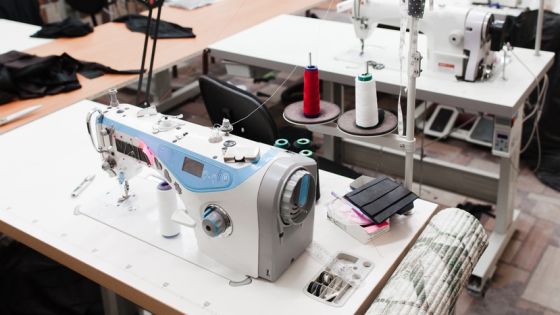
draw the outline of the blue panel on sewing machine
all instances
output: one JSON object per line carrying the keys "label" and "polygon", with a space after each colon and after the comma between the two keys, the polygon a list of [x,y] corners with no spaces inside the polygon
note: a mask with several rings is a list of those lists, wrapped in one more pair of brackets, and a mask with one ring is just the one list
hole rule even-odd
{"label": "blue panel on sewing machine", "polygon": [[247,166],[240,168],[235,168],[209,157],[204,156],[177,145],[168,142],[154,135],[148,134],[120,123],[109,118],[105,117],[99,123],[112,128],[117,132],[126,134],[143,142],[155,156],[181,184],[184,187],[193,192],[213,192],[227,190],[234,188],[242,183],[258,171],[275,157],[280,150],[276,148],[272,147],[259,157],[261,158],[254,163],[247,163]]}

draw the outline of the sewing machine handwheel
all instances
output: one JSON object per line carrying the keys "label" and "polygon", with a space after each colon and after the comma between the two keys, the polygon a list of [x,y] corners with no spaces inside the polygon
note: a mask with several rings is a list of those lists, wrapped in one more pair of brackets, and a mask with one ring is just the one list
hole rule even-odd
{"label": "sewing machine handwheel", "polygon": [[304,221],[314,204],[316,189],[315,180],[308,171],[301,169],[293,173],[288,180],[284,188],[282,195],[280,214],[284,224],[288,226],[301,224]]}

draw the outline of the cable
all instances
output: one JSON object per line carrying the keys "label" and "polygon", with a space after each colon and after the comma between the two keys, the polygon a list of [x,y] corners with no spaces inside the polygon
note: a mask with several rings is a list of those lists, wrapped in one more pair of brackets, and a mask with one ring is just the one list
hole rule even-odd
{"label": "cable", "polygon": [[289,74],[286,78],[275,90],[271,95],[256,108],[247,115],[244,117],[236,121],[231,123],[231,125],[234,125],[238,123],[243,121],[248,118],[257,111],[261,109],[269,100],[273,98],[276,94],[285,84],[291,77],[297,68],[301,68],[298,66],[294,66],[290,73]]}
{"label": "cable", "polygon": [[[452,133],[458,129],[459,129],[467,125],[472,122],[481,115],[475,115],[460,125],[452,128],[449,132],[439,137],[438,137],[431,141],[426,145],[423,148],[428,147],[433,144],[438,142],[443,139],[447,137]],[[424,127],[422,130],[423,134],[424,132]]]}
{"label": "cable", "polygon": [[[294,73],[296,69],[300,68],[300,66],[295,65],[289,74],[286,78],[275,90],[271,95],[256,108],[247,115],[244,117],[236,121],[231,123],[232,126],[248,118],[263,107],[269,100],[273,98],[276,94],[286,83],[292,76]],[[328,18],[327,17],[331,10],[334,2],[335,2],[335,0],[331,0],[328,8],[322,19]],[[319,36],[316,37],[319,38]]]}

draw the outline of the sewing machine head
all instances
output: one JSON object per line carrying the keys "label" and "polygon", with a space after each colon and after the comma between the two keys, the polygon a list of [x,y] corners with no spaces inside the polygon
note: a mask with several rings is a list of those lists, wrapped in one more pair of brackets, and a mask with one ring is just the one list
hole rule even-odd
{"label": "sewing machine head", "polygon": [[186,213],[196,224],[194,228],[199,250],[223,265],[251,277],[259,277],[274,281],[302,253],[312,240],[316,186],[317,167],[314,160],[270,146],[231,135],[225,135],[209,128],[183,121],[176,117],[153,113],[145,115],[140,108],[129,105],[120,105],[90,112],[87,118],[87,126],[95,148],[101,154],[102,168],[111,176],[116,176],[125,189],[122,200],[128,199],[128,180],[140,172],[142,168],[150,168],[158,172],[175,190],[184,204]]}
{"label": "sewing machine head", "polygon": [[[430,9],[426,9],[424,15],[419,24],[420,29],[428,38],[428,54],[427,58],[429,71],[449,73],[461,80],[472,81],[487,78],[492,74],[493,67],[496,62],[494,51],[500,51],[504,44],[504,33],[508,19],[504,21],[496,21],[493,14],[456,3],[451,5],[444,1],[436,1],[435,5],[430,5]],[[399,27],[402,16],[406,16],[406,11],[403,15],[399,0],[354,0],[353,15],[353,21],[356,35],[362,44],[362,55],[363,53],[364,41],[378,24],[384,24]]]}

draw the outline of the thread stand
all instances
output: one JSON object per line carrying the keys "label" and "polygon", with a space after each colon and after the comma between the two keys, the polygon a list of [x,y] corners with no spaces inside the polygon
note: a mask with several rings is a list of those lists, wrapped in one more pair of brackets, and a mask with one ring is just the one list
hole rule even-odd
{"label": "thread stand", "polygon": [[314,117],[309,117],[305,116],[302,109],[303,105],[303,101],[296,102],[289,105],[284,109],[283,115],[284,119],[290,123],[297,125],[304,125],[323,124],[328,123],[337,119],[341,112],[340,107],[336,104],[321,100],[320,103],[320,112],[318,116]]}
{"label": "thread stand", "polygon": [[378,109],[379,117],[379,122],[376,126],[369,128],[363,128],[356,125],[356,110],[350,110],[343,113],[338,120],[337,124],[340,131],[346,134],[354,136],[381,136],[392,132],[396,129],[398,121],[396,115],[386,110],[380,108]]}

